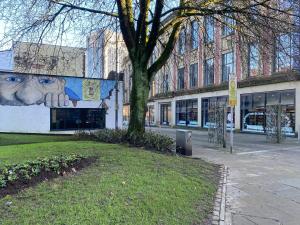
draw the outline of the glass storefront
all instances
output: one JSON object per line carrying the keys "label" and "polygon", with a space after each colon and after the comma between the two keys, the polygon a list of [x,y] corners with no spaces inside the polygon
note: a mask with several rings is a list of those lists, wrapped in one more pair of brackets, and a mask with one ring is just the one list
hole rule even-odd
{"label": "glass storefront", "polygon": [[163,125],[168,125],[166,126],[170,125],[171,121],[171,103],[164,103],[166,104],[161,104],[161,112],[160,110],[161,115],[160,124]]}
{"label": "glass storefront", "polygon": [[287,118],[286,117],[287,122],[284,128],[287,133],[293,135],[295,132],[295,90],[288,90],[286,91],[277,91],[264,93],[246,94],[241,95],[241,130],[249,132],[263,133],[265,132],[266,122],[266,114],[265,114],[267,106],[276,105],[282,105],[283,111]]}
{"label": "glass storefront", "polygon": [[194,126],[198,126],[198,100],[196,99],[191,99],[189,100],[184,100],[176,101],[176,125],[183,126],[189,126],[193,127]]}
{"label": "glass storefront", "polygon": [[105,119],[106,113],[105,109],[98,109],[80,108],[76,109],[70,108],[52,108],[51,111],[51,130],[64,130],[87,129],[104,129],[105,127]]}
{"label": "glass storefront", "polygon": [[[209,120],[209,114],[213,108],[217,105],[227,107],[227,123],[227,128],[230,128],[231,126],[231,120],[230,107],[228,107],[228,96],[217,96],[219,97],[202,98],[202,127],[204,128],[208,128],[215,125],[210,121]],[[233,127],[235,127],[234,122],[235,124],[235,113],[233,116]]]}

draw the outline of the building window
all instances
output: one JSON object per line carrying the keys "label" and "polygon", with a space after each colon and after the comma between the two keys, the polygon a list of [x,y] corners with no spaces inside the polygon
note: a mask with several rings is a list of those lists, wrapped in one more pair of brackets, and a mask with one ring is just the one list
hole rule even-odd
{"label": "building window", "polygon": [[169,77],[168,73],[163,75],[162,88],[163,93],[167,93],[169,90]]}
{"label": "building window", "polygon": [[204,67],[204,86],[206,86],[213,85],[214,83],[214,59],[213,58],[205,60]]}
{"label": "building window", "polygon": [[214,41],[214,18],[211,16],[206,16],[205,19],[205,33],[204,38],[205,36],[205,41],[206,43],[210,43]]}
{"label": "building window", "polygon": [[178,80],[177,89],[179,90],[184,89],[184,68],[180,68],[179,70],[178,68]]}
{"label": "building window", "polygon": [[233,52],[229,52],[222,55],[222,82],[228,81],[229,77],[229,75],[233,73],[234,71],[234,63]]}
{"label": "building window", "polygon": [[155,81],[154,79],[151,83],[151,89],[150,93],[152,97],[155,96],[156,92],[156,86],[155,88],[156,84],[155,86]]}
{"label": "building window", "polygon": [[178,46],[178,53],[181,55],[183,55],[185,51],[185,33],[184,29],[182,29],[179,35]]}
{"label": "building window", "polygon": [[166,126],[170,125],[171,119],[171,103],[166,103],[168,104],[161,104],[161,119],[160,121],[161,125],[168,125]]}
{"label": "building window", "polygon": [[260,56],[258,44],[256,43],[250,43],[248,47],[248,76],[253,76],[258,75],[259,65]]}
{"label": "building window", "polygon": [[190,78],[189,76],[190,82],[190,88],[194,88],[198,86],[197,83],[198,85],[198,63],[194,63],[196,64],[192,64],[190,67]]}
{"label": "building window", "polygon": [[[234,29],[235,21],[233,18],[233,14],[231,13],[226,13],[223,18],[222,32],[222,36],[228,36],[233,34],[234,33]],[[225,8],[227,8],[229,11],[232,7],[232,0],[226,0],[225,2],[224,0]]]}
{"label": "building window", "polygon": [[176,124],[180,126],[198,126],[198,100],[196,99],[192,99],[190,100],[185,100],[177,101],[176,104]]}
{"label": "building window", "polygon": [[[213,109],[221,107],[227,108],[227,123],[226,125],[229,130],[231,127],[231,120],[230,109],[231,108],[227,107],[228,103],[228,97],[226,96],[218,96],[220,97],[203,98],[202,101],[202,108],[201,106],[202,112],[202,127],[204,128],[215,127],[215,121],[211,121],[212,117],[216,116],[215,115],[216,111]],[[235,127],[235,113],[233,116],[233,127]],[[211,117],[210,115],[212,115],[213,116]]]}
{"label": "building window", "polygon": [[82,108],[78,109],[70,108],[51,108],[51,130],[64,130],[87,129],[104,129],[105,127],[105,121],[106,113],[105,109],[96,109]]}
{"label": "building window", "polygon": [[234,19],[229,16],[231,16],[230,14],[224,17],[224,19],[223,23],[224,23],[222,27],[222,36],[228,36],[234,34]]}
{"label": "building window", "polygon": [[275,64],[275,68],[276,72],[285,71],[290,70],[292,66],[292,37],[291,33],[287,33],[289,34],[283,34],[276,38],[276,52],[275,59],[276,57]]}
{"label": "building window", "polygon": [[288,135],[295,135],[295,90],[286,90],[284,91],[276,91],[264,93],[247,94],[241,95],[241,127],[242,131],[252,132],[259,133],[264,133],[266,128],[266,106],[277,105],[281,105],[285,116],[285,123],[283,128],[284,132]]}
{"label": "building window", "polygon": [[199,25],[197,21],[192,21],[191,24],[191,46],[192,50],[197,49],[199,45]]}

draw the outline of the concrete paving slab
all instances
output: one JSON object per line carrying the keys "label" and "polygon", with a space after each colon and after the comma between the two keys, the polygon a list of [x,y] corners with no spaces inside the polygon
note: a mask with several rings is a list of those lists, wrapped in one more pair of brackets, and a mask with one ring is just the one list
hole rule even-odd
{"label": "concrete paving slab", "polygon": [[[198,157],[214,163],[223,164],[228,167],[226,210],[226,216],[229,220],[225,221],[225,224],[240,225],[254,225],[252,224],[265,225],[283,224],[286,225],[299,225],[300,223],[300,159],[300,145],[296,139],[287,139],[284,144],[271,144],[266,142],[266,137],[262,135],[244,134],[235,134],[235,149],[234,154],[230,154],[228,149],[216,149],[207,143],[207,132],[199,131],[193,131],[192,137],[193,145],[193,157]],[[160,132],[175,137],[175,130],[171,129],[159,129],[155,132]]]}

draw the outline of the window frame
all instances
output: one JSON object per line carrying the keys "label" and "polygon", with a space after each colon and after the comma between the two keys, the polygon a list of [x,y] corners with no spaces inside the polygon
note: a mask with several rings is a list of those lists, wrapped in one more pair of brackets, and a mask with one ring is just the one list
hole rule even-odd
{"label": "window frame", "polygon": [[[233,50],[222,54],[222,69],[221,73],[222,77],[222,82],[227,82],[229,79],[229,75],[234,72],[234,52]],[[231,71],[227,74],[226,78],[224,72],[225,71],[225,67],[229,66],[227,65],[233,65],[231,66],[232,70],[233,71]],[[232,59],[231,63],[228,63],[227,60],[228,62],[226,55],[227,57],[230,54],[232,54],[231,60]],[[226,56],[226,62],[227,63],[224,63],[225,59]]]}

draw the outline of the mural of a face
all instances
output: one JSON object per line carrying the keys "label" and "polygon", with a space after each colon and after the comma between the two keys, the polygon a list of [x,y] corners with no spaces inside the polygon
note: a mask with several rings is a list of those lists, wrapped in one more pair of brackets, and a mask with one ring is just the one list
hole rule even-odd
{"label": "mural of a face", "polygon": [[0,76],[0,105],[22,106],[33,105],[38,105],[43,103],[49,107],[58,107],[67,106],[69,101],[69,97],[65,93],[64,89],[65,85],[65,79],[59,78],[52,76],[39,76],[11,74],[4,74]]}

